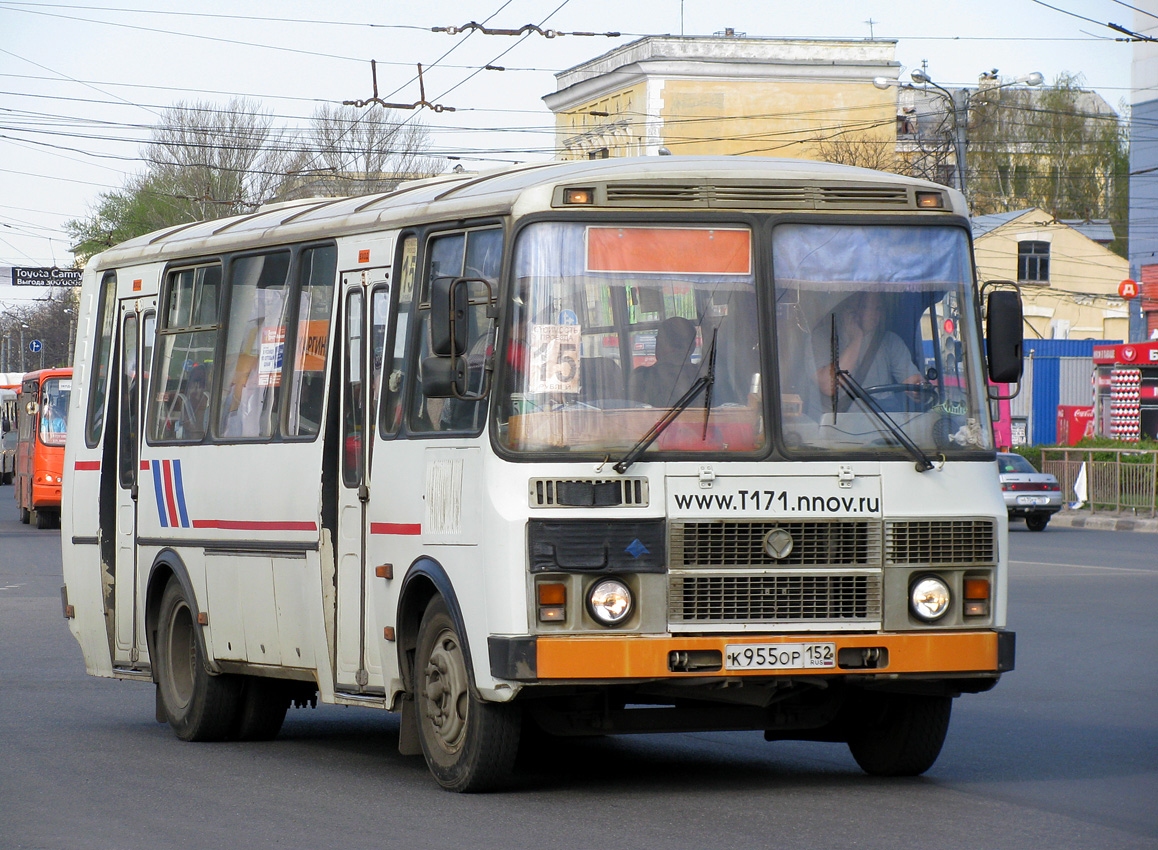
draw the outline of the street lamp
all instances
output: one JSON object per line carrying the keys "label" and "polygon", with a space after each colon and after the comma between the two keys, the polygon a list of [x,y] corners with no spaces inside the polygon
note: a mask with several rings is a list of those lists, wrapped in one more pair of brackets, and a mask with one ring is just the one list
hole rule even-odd
{"label": "street lamp", "polygon": [[[965,196],[968,203],[967,174],[967,141],[966,137],[968,112],[972,90],[963,87],[951,91],[932,80],[923,70],[916,69],[911,72],[911,78],[914,82],[923,86],[933,88],[940,97],[946,101],[952,114],[954,123],[953,141],[956,164],[957,187]],[[1037,86],[1043,84],[1044,78],[1040,72],[1033,72],[1002,84],[986,87],[986,92],[1015,85]],[[915,90],[913,85],[884,77],[875,77],[872,84],[878,89],[885,90],[892,86]]]}

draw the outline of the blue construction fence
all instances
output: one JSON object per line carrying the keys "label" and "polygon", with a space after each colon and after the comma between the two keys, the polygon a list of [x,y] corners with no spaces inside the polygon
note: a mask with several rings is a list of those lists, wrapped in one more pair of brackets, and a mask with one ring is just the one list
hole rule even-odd
{"label": "blue construction fence", "polygon": [[1052,445],[1057,443],[1057,409],[1060,404],[1092,404],[1093,347],[1120,344],[1120,340],[1087,340],[1025,339],[1024,346],[1027,374],[1032,364],[1032,379],[1021,391],[1030,395],[1020,404],[1013,407],[1031,410],[1028,420],[1030,424],[1028,437],[1030,445]]}

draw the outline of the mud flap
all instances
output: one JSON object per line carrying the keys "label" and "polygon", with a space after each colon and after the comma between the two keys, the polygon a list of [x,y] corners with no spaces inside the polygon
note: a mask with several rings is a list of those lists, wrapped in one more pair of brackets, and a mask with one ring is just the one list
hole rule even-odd
{"label": "mud flap", "polygon": [[412,694],[403,694],[401,701],[401,716],[398,751],[401,755],[422,755],[415,701]]}

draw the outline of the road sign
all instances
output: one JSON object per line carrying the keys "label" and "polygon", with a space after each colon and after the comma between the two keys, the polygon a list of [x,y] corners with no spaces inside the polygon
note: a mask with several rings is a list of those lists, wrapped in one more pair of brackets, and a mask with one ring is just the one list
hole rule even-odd
{"label": "road sign", "polygon": [[30,352],[35,353],[39,352],[42,348],[42,344],[41,340],[34,339],[29,342],[28,347]]}

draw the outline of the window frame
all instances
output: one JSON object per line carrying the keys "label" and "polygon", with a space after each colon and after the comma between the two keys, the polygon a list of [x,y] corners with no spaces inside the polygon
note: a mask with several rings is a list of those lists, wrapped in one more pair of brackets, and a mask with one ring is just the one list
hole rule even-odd
{"label": "window frame", "polygon": [[[1025,239],[1018,242],[1017,267],[1017,279],[1019,283],[1036,284],[1049,284],[1052,246],[1049,241],[1033,239]],[[1033,275],[1029,274],[1032,266]]]}

